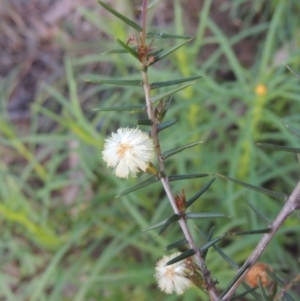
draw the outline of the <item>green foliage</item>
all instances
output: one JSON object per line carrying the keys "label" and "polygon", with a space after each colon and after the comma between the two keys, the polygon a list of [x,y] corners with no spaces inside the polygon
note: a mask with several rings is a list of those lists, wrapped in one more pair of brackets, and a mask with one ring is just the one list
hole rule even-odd
{"label": "green foliage", "polygon": [[[0,139],[1,145],[0,182],[1,264],[1,297],[5,300],[76,300],[206,300],[206,294],[195,288],[182,297],[166,296],[155,289],[154,263],[160,258],[165,247],[182,246],[178,240],[182,235],[175,223],[157,238],[157,231],[141,232],[150,225],[165,225],[167,217],[172,215],[167,201],[158,185],[156,177],[147,178],[143,175],[137,180],[118,181],[105,167],[100,157],[105,136],[118,127],[135,126],[137,118],[145,118],[143,97],[136,59],[138,55],[137,49],[126,44],[122,35],[124,30],[130,35],[133,29],[141,32],[141,27],[115,10],[98,1],[103,6],[119,18],[121,25],[108,18],[105,23],[93,10],[82,9],[82,16],[104,34],[110,35],[111,31],[123,50],[107,51],[116,47],[116,42],[106,38],[101,50],[102,55],[68,56],[65,61],[66,78],[62,78],[52,85],[43,85],[33,104],[28,132],[24,136],[9,119],[6,104],[16,81],[15,69],[0,85]],[[227,291],[239,277],[228,284],[228,279],[232,279],[239,264],[245,260],[259,239],[259,235],[228,235],[223,239],[223,233],[237,232],[249,234],[253,229],[265,233],[266,222],[273,219],[283,204],[271,197],[282,197],[290,193],[295,184],[299,168],[293,153],[299,151],[299,109],[300,82],[277,58],[284,52],[284,62],[299,74],[300,66],[299,52],[292,45],[300,46],[298,36],[293,37],[292,32],[299,34],[299,9],[292,9],[297,1],[253,1],[245,14],[246,1],[231,1],[229,5],[233,17],[247,16],[240,31],[229,37],[210,15],[212,1],[206,1],[199,15],[199,22],[193,30],[194,40],[183,31],[185,20],[183,8],[179,1],[174,1],[174,21],[148,33],[158,50],[154,55],[155,63],[148,71],[153,80],[151,100],[155,104],[170,97],[174,98],[166,114],[168,118],[160,135],[169,173],[173,191],[180,191],[184,184],[189,206],[193,204],[193,212],[219,212],[232,218],[196,219],[189,221],[192,233],[202,247],[213,275],[217,276],[220,290]],[[274,264],[276,270],[289,270],[290,276],[298,273],[297,260],[289,250],[299,248],[299,222],[295,214],[286,222],[274,243],[261,259]],[[237,55],[235,46],[248,39],[260,40],[250,66],[244,66]],[[108,74],[93,73],[89,67],[97,64],[106,64],[113,67]],[[38,125],[41,116],[56,126],[54,130],[41,132]],[[227,174],[226,179],[214,178],[208,182],[201,177],[218,174]],[[155,14],[161,13],[153,6],[153,15],[149,14],[149,23],[154,25]],[[286,300],[298,300],[292,289],[285,295]],[[264,288],[258,289],[255,294],[251,288],[246,288],[251,294],[264,296]],[[8,269],[17,269],[17,275],[9,275]],[[186,39],[181,43],[173,45],[173,39]],[[75,195],[69,203],[66,196],[68,192]],[[288,12],[292,21],[286,29]],[[260,23],[253,22],[255,16],[261,16]],[[209,50],[214,49],[206,56],[198,55]],[[190,256],[195,250],[188,250],[184,256]],[[166,86],[183,84],[170,90]],[[193,225],[201,229],[202,237]],[[212,223],[216,235],[212,236]],[[123,21],[130,27],[125,30]],[[54,107],[47,107],[47,100]],[[229,74],[228,79],[220,74]],[[70,163],[75,155],[75,164]],[[250,296],[241,292],[240,296]],[[119,112],[102,112],[110,110]]]}

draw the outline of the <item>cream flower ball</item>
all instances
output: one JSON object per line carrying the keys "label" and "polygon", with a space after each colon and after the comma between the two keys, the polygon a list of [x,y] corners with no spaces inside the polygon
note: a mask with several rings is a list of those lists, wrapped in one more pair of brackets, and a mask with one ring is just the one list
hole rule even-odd
{"label": "cream flower ball", "polygon": [[144,132],[137,128],[119,128],[116,133],[112,133],[111,137],[110,137],[105,140],[104,149],[102,153],[103,158],[107,165],[114,168],[115,176],[122,178],[126,178],[130,175],[135,177],[138,171],[145,171],[154,158],[154,147],[152,139]]}
{"label": "cream flower ball", "polygon": [[193,284],[187,277],[188,271],[185,260],[180,261],[175,263],[171,265],[165,266],[168,261],[176,257],[182,253],[178,252],[169,256],[165,256],[157,262],[156,269],[155,278],[157,279],[159,288],[164,292],[168,294],[175,293],[180,295],[181,294]]}

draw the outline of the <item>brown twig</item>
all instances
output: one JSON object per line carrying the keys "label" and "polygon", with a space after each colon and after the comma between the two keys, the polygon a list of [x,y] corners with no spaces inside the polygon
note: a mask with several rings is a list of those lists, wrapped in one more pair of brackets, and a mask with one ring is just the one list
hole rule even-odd
{"label": "brown twig", "polygon": [[[245,269],[241,276],[238,280],[230,289],[225,295],[222,299],[222,301],[229,301],[243,280],[244,277],[247,273],[249,269],[257,260],[263,252],[271,240],[275,235],[281,226],[287,218],[290,215],[298,209],[300,209],[300,183],[299,181],[294,190],[287,200],[281,211],[279,213],[270,227],[271,231],[263,236],[260,241],[251,254],[245,262],[243,266],[237,271],[238,274],[241,270]],[[248,266],[248,270],[244,268]]]}

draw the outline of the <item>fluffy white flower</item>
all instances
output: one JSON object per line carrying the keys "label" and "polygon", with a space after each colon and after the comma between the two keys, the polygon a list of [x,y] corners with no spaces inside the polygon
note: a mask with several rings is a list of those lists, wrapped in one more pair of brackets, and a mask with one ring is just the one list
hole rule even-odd
{"label": "fluffy white flower", "polygon": [[117,177],[124,178],[128,178],[130,173],[135,178],[137,171],[145,171],[149,165],[153,160],[154,156],[154,148],[152,139],[148,135],[137,128],[119,128],[116,133],[112,133],[111,137],[110,137],[105,140],[104,149],[102,153],[103,158],[107,164],[115,169],[115,173]]}
{"label": "fluffy white flower", "polygon": [[174,292],[178,294],[181,294],[188,288],[193,284],[187,277],[188,273],[188,268],[186,265],[186,260],[180,261],[171,265],[165,266],[168,261],[181,254],[180,251],[169,256],[165,256],[157,262],[155,276],[158,282],[159,287],[164,293],[170,294]]}

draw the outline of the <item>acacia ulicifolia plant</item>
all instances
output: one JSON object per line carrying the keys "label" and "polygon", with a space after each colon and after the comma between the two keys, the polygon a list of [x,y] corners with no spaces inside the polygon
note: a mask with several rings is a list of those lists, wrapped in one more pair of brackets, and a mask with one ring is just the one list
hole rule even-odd
{"label": "acacia ulicifolia plant", "polygon": [[[213,239],[209,236],[205,245],[201,247],[197,246],[188,227],[187,220],[191,218],[212,217],[222,217],[226,215],[219,213],[186,213],[186,209],[196,201],[210,186],[213,182],[214,178],[210,181],[193,197],[187,200],[184,190],[175,193],[171,190],[170,181],[208,176],[208,174],[178,175],[169,175],[165,167],[165,160],[171,156],[185,149],[199,144],[199,141],[173,150],[161,151],[159,132],[172,125],[172,122],[163,122],[170,103],[167,99],[173,94],[193,84],[198,76],[155,83],[151,83],[148,74],[148,69],[161,60],[191,40],[191,37],[147,32],[147,18],[148,4],[147,0],[143,0],[141,8],[141,26],[117,12],[102,1],[97,2],[133,29],[136,33],[128,38],[127,43],[117,39],[122,48],[116,52],[128,53],[140,62],[140,67],[142,80],[88,79],[93,82],[119,85],[140,86],[144,89],[145,103],[135,106],[112,107],[101,110],[114,111],[145,111],[148,119],[142,123],[150,126],[150,134],[143,131],[138,128],[130,128],[126,126],[118,130],[105,140],[104,149],[102,154],[109,167],[113,167],[116,176],[122,178],[135,177],[138,172],[144,172],[152,175],[149,179],[123,192],[119,196],[127,194],[147,185],[160,181],[166,195],[174,212],[172,216],[156,226],[161,226],[160,235],[171,223],[178,222],[181,228],[183,238],[179,241],[169,245],[168,250],[184,244],[188,246],[188,250],[182,253],[178,252],[170,256],[165,256],[157,263],[155,275],[160,289],[166,293],[174,293],[181,294],[192,285],[196,285],[207,292],[211,301],[229,301],[249,270],[255,263],[258,258],[284,221],[289,215],[300,207],[300,183],[296,186],[295,190],[287,200],[282,210],[271,225],[266,229],[245,232],[241,234],[266,233],[243,266],[239,270],[237,265],[232,267],[237,269],[237,275],[221,294],[216,287],[217,281],[211,275],[205,263],[205,257],[209,247],[212,247],[221,254],[221,250],[214,245],[228,233]],[[184,39],[184,42],[166,51],[156,48],[153,44],[157,36],[167,38]],[[263,193],[276,194],[242,182],[225,177],[226,179]],[[166,87],[173,85],[181,85],[165,93],[153,95],[152,91],[161,87]],[[230,258],[227,262],[233,262]]]}
{"label": "acacia ulicifolia plant", "polygon": [[[126,43],[119,42],[124,49],[138,59],[141,65],[142,81],[142,85],[145,97],[145,104],[142,105],[147,113],[150,126],[151,125],[150,136],[144,132],[137,128],[121,128],[109,138],[106,139],[103,152],[103,158],[109,166],[113,167],[116,176],[123,178],[130,176],[135,176],[138,171],[152,173],[156,179],[160,181],[173,209],[174,215],[171,221],[178,221],[182,230],[185,242],[189,245],[189,253],[185,254],[176,253],[177,256],[165,257],[157,264],[156,275],[160,288],[167,293],[181,293],[193,283],[207,289],[212,300],[217,300],[217,291],[215,287],[215,282],[211,277],[204,260],[199,249],[196,245],[187,225],[187,217],[185,212],[188,205],[185,199],[185,194],[183,190],[179,194],[174,194],[171,190],[169,183],[169,178],[165,169],[165,160],[168,154],[170,157],[172,154],[163,153],[160,146],[159,131],[169,125],[162,123],[168,107],[169,103],[164,101],[164,99],[177,91],[173,91],[167,95],[157,95],[151,98],[151,91],[156,87],[162,87],[189,82],[174,90],[180,90],[190,85],[199,77],[195,77],[160,83],[151,84],[148,75],[148,68],[158,61],[165,57],[177,49],[175,48],[165,52],[161,51],[156,52],[153,44],[155,33],[151,41],[147,32],[147,1],[143,1],[141,12],[141,26],[129,20],[115,11],[100,0],[99,3],[126,23],[134,28],[136,33],[130,37]],[[168,261],[175,258],[178,262],[169,266],[164,266]],[[153,163],[154,155],[156,155],[158,166],[154,167]],[[194,143],[183,148],[191,147],[199,143]],[[178,153],[181,149],[173,150],[173,154]],[[180,37],[182,38],[190,40],[190,37]],[[186,43],[186,41],[178,46],[178,48]],[[176,259],[179,255],[183,258]],[[182,175],[182,179],[187,178]],[[201,174],[197,176],[205,176]]]}

